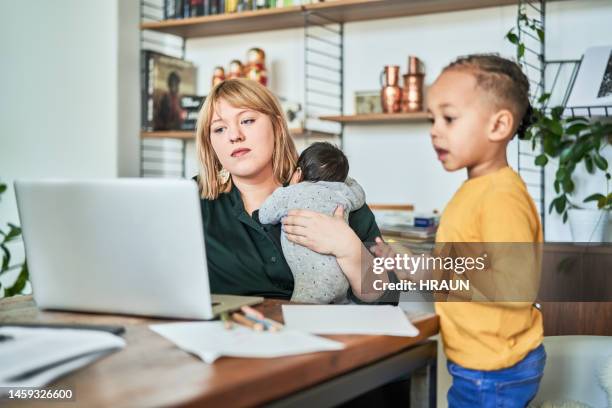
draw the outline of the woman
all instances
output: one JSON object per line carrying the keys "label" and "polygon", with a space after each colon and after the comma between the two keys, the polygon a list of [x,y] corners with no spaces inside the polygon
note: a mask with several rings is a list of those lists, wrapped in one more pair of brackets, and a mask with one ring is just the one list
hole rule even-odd
{"label": "woman", "polygon": [[[297,153],[277,100],[267,89],[258,83],[247,79],[231,79],[218,84],[209,94],[199,116],[196,145],[200,163],[200,173],[197,179],[201,194],[201,204],[211,289],[213,293],[252,295],[290,299],[293,288],[293,276],[283,256],[280,244],[281,225],[263,225],[258,220],[258,209],[274,190],[288,182],[296,166]],[[292,210],[285,219],[282,226],[290,240],[317,252],[334,255],[351,286],[348,297],[354,300],[374,301],[380,294],[362,292],[362,262],[369,271],[373,259],[362,242],[373,242],[380,233],[370,209],[365,205],[349,215],[349,226],[343,219],[343,209],[339,207],[333,217],[306,210]]]}

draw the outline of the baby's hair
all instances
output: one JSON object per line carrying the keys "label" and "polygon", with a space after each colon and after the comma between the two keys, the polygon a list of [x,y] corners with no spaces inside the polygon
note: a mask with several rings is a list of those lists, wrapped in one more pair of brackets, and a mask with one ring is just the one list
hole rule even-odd
{"label": "baby's hair", "polygon": [[522,140],[526,131],[533,123],[533,110],[529,100],[529,81],[517,63],[494,54],[473,54],[460,57],[443,69],[443,72],[449,70],[464,70],[474,75],[479,88],[492,95],[498,106],[509,108],[513,113],[517,123],[516,133]]}
{"label": "baby's hair", "polygon": [[299,157],[297,164],[302,172],[302,181],[321,181],[344,182],[348,176],[349,166],[348,160],[344,154],[340,149],[328,142],[315,142],[303,151]]}

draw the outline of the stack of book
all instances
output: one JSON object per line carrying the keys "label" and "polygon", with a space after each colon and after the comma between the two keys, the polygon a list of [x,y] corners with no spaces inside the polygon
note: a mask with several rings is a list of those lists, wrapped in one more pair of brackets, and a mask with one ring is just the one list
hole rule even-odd
{"label": "stack of book", "polygon": [[386,241],[391,242],[397,242],[403,244],[409,245],[413,248],[418,247],[424,250],[431,249],[435,241],[435,237],[439,220],[438,214],[430,215],[416,215],[408,218],[405,222],[397,223],[379,222],[379,228]]}
{"label": "stack of book", "polygon": [[257,10],[273,8],[287,7],[320,2],[323,0],[164,0],[164,19],[180,19],[201,16]]}

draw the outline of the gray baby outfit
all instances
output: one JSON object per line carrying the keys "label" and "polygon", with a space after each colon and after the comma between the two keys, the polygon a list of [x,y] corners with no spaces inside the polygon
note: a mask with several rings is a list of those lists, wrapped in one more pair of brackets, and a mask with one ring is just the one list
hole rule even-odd
{"label": "gray baby outfit", "polygon": [[[347,222],[349,213],[362,207],[365,203],[365,194],[359,183],[348,177],[345,182],[332,182],[322,181],[314,182],[304,181],[291,186],[278,188],[263,204],[259,210],[259,219],[262,224],[277,224],[291,209],[306,209],[329,215],[333,214],[338,205],[343,206],[345,210],[344,215]],[[294,277],[294,288],[291,300],[296,302],[319,303],[340,303],[345,302],[349,284],[345,276],[342,272],[334,256],[320,254],[287,239],[284,232],[281,232],[281,242],[283,253]]]}

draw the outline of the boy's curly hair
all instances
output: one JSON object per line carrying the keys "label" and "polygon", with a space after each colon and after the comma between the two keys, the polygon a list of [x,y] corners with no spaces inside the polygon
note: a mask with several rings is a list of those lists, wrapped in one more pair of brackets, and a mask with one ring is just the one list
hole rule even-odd
{"label": "boy's curly hair", "polygon": [[473,54],[460,57],[444,68],[442,72],[450,70],[464,70],[474,75],[478,87],[490,94],[499,108],[507,108],[513,112],[517,124],[516,133],[521,139],[533,122],[533,109],[529,101],[529,81],[519,65],[515,62],[495,54]]}

